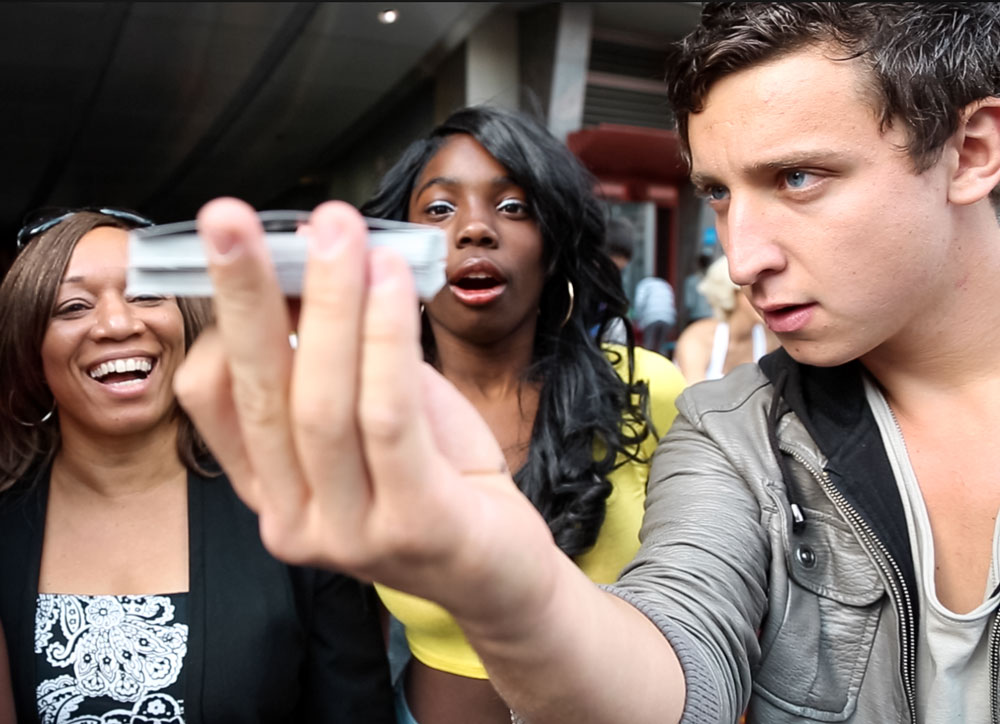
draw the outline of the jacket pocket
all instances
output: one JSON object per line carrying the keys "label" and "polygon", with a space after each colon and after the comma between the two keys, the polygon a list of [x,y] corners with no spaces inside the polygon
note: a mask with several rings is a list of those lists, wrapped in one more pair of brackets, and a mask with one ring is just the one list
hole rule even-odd
{"label": "jacket pocket", "polygon": [[[784,541],[785,568],[787,572],[785,601],[782,610],[770,610],[761,632],[761,662],[754,678],[754,691],[776,707],[799,717],[822,721],[842,721],[851,716],[854,711],[879,622],[885,589],[875,567],[845,522],[820,511],[808,510],[806,529],[800,534],[789,533]],[[772,592],[772,606],[781,599]],[[773,574],[771,586],[782,582]]]}

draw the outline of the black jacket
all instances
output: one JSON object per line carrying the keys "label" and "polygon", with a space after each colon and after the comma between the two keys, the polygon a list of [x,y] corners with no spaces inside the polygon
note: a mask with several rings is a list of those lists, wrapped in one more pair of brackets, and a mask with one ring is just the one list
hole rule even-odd
{"label": "black jacket", "polygon": [[[394,723],[391,688],[374,595],[370,588],[347,576],[283,564],[268,554],[260,542],[256,516],[238,500],[225,477],[207,479],[188,474],[189,553],[188,646],[183,669],[186,724],[335,722]],[[25,481],[0,495],[0,615],[8,647],[19,724],[38,721],[35,688],[34,620],[49,481],[47,469],[33,482]]]}

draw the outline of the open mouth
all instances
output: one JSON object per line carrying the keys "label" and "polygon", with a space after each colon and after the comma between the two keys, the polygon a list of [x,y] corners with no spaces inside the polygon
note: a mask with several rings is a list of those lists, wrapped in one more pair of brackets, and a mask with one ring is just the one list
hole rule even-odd
{"label": "open mouth", "polygon": [[500,269],[490,260],[482,258],[466,260],[449,278],[449,287],[453,295],[462,303],[473,306],[479,306],[488,304],[502,295],[507,285],[507,281]]}
{"label": "open mouth", "polygon": [[103,362],[91,368],[88,372],[89,376],[96,381],[108,385],[119,385],[136,384],[146,379],[155,365],[155,359],[147,357],[131,357]]}
{"label": "open mouth", "polygon": [[492,289],[503,284],[502,280],[490,274],[478,272],[461,277],[453,282],[452,286],[469,291],[479,291]]}
{"label": "open mouth", "polygon": [[768,328],[777,334],[798,332],[808,325],[816,308],[816,303],[806,303],[808,304],[790,305],[771,308],[761,314]]}

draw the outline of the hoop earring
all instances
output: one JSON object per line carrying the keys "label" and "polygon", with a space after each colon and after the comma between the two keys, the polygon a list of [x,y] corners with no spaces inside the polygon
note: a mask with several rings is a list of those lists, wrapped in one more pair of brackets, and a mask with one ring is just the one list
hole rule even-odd
{"label": "hoop earring", "polygon": [[560,325],[560,328],[564,327],[570,319],[574,308],[574,301],[575,293],[574,286],[571,280],[567,278],[568,307],[565,316]]}
{"label": "hoop earring", "polygon": [[14,413],[12,401],[13,401],[13,391],[11,390],[8,396],[8,409],[9,407],[11,417],[19,424],[25,427],[34,427],[42,425],[47,422],[53,417],[56,407],[54,400],[53,405],[51,409],[36,423],[25,422],[17,417]]}

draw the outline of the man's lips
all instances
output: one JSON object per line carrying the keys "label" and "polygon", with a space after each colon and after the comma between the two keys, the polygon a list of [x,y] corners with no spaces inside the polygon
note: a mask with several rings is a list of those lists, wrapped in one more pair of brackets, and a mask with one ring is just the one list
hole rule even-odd
{"label": "man's lips", "polygon": [[788,305],[773,305],[761,310],[761,314],[767,326],[776,334],[786,333],[792,333],[802,330],[812,319],[816,306],[815,302],[806,304]]}

